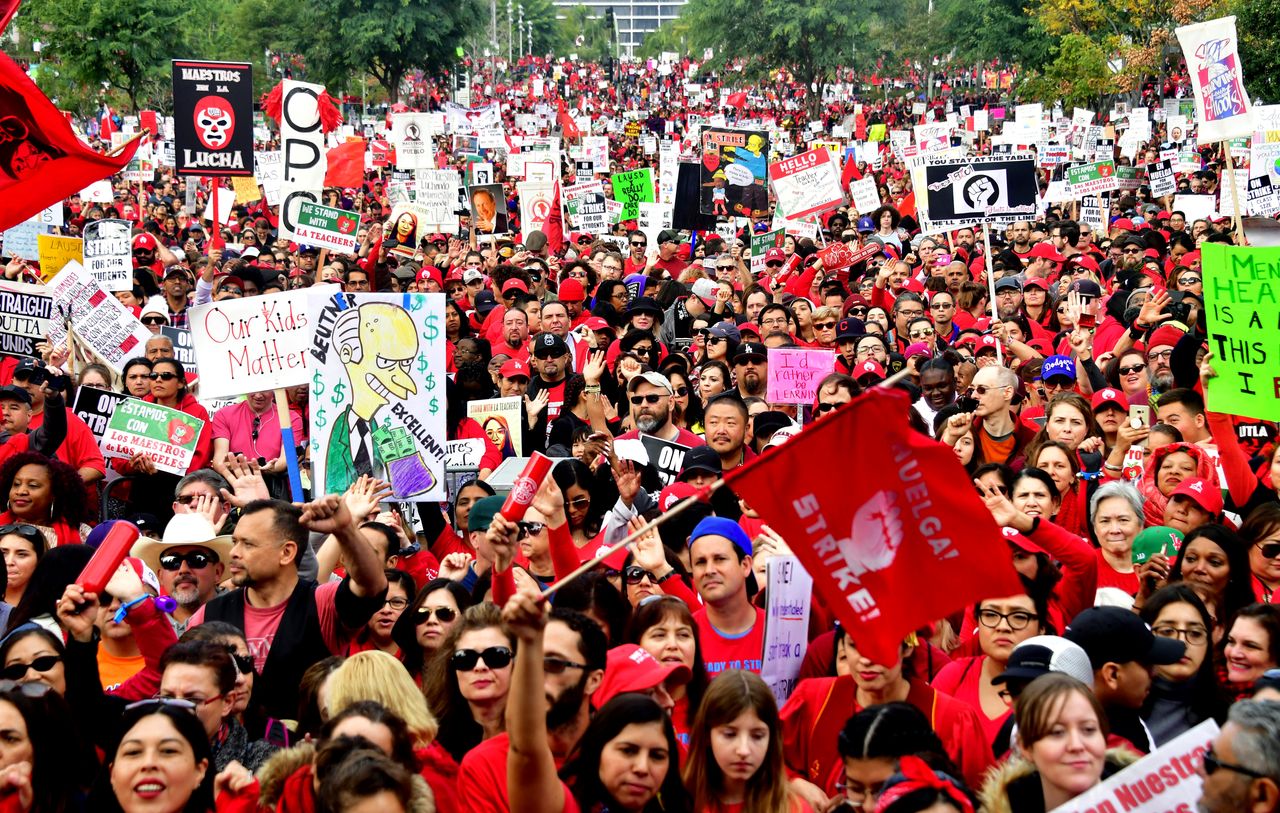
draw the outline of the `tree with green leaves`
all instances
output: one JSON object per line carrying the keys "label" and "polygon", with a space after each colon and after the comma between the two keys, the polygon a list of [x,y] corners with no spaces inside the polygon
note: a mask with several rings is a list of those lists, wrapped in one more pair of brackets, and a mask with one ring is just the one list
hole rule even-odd
{"label": "tree with green leaves", "polygon": [[1233,0],[1232,12],[1238,17],[1236,22],[1239,39],[1239,49],[1247,88],[1252,97],[1263,99],[1272,104],[1280,102],[1280,52],[1275,45],[1280,39],[1280,0]]}
{"label": "tree with green leaves", "polygon": [[564,19],[558,21],[559,32],[558,37],[561,44],[562,54],[576,54],[580,60],[599,62],[611,54],[613,45],[612,34],[604,17],[598,16],[594,10],[583,5],[577,5],[564,12]]}

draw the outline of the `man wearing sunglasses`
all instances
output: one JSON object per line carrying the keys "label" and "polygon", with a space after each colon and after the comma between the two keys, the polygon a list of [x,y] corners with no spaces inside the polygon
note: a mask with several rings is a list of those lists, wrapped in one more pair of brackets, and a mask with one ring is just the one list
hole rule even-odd
{"label": "man wearing sunglasses", "polygon": [[174,516],[167,525],[162,539],[139,538],[131,553],[148,565],[157,575],[165,593],[175,599],[177,606],[170,615],[176,634],[182,636],[192,615],[220,592],[219,587],[233,542],[231,535],[219,535],[210,520],[202,514],[182,513]]}
{"label": "man wearing sunglasses", "polygon": [[1227,721],[1204,756],[1201,772],[1203,783],[1197,808],[1204,813],[1233,813],[1238,810],[1253,813],[1273,813],[1280,810],[1280,703],[1272,701],[1244,700],[1231,705]]}
{"label": "man wearing sunglasses", "polygon": [[631,416],[636,428],[622,435],[618,439],[641,439],[645,434],[689,447],[705,445],[702,438],[686,429],[674,426],[671,422],[671,401],[675,391],[666,376],[656,372],[648,371],[635,376],[628,384],[627,391],[631,407]]}

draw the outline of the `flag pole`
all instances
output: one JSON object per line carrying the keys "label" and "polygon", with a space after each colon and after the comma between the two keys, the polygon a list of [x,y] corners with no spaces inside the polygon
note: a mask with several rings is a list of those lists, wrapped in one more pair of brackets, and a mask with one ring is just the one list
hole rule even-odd
{"label": "flag pole", "polygon": [[110,150],[105,154],[109,157],[113,157],[120,154],[134,142],[142,138],[150,132],[144,129],[138,132],[115,148]]}
{"label": "flag pole", "polygon": [[[983,223],[983,239],[984,243],[987,284],[992,321],[993,326],[998,319],[991,247],[989,233],[993,223],[986,219]],[[1001,342],[996,341],[997,364],[1003,365],[1003,359]]]}

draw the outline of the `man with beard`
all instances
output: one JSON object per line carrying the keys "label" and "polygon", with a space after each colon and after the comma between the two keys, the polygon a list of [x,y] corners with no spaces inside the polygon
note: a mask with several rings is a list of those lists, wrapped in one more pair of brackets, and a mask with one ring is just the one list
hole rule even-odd
{"label": "man with beard", "polygon": [[1004,319],[1020,314],[1023,298],[1022,285],[1015,277],[1004,277],[995,282],[996,305],[999,318]]}
{"label": "man with beard", "polygon": [[225,563],[230,559],[232,535],[218,535],[212,523],[205,515],[196,513],[178,513],[168,522],[161,541],[143,537],[133,546],[132,554],[148,565],[157,575],[166,595],[172,596],[177,603],[170,620],[178,636],[182,635],[194,613],[221,592],[218,587],[224,576]]}
{"label": "man with beard", "polygon": [[1031,249],[1031,223],[1023,220],[1014,222],[1008,231],[1010,243],[1009,249],[1021,259],[1025,259]]}
{"label": "man with beard", "polygon": [[737,349],[733,357],[733,362],[738,392],[741,397],[761,397],[765,395],[768,371],[767,350],[763,344],[756,342],[743,342]]}
{"label": "man with beard", "polygon": [[513,307],[506,310],[502,318],[502,331],[503,343],[493,344],[492,353],[495,356],[500,354],[526,362],[529,358],[529,351],[526,346],[529,335],[529,319],[525,311],[518,307]]}
{"label": "man with beard", "polygon": [[[532,625],[514,624],[512,629],[519,638],[516,666],[512,673],[512,692],[517,691],[517,672],[536,682],[520,698],[533,703],[537,694],[536,677],[540,672],[546,723],[546,740],[558,770],[574,748],[589,724],[591,702],[604,678],[608,643],[603,631],[597,623],[580,612],[553,607],[542,629]],[[458,774],[458,792],[468,813],[507,813],[510,809],[507,776],[507,762],[510,742],[507,734],[503,733],[484,741],[463,757]],[[541,621],[542,605],[526,614]],[[518,595],[508,604],[508,608],[527,599]],[[566,522],[561,511],[558,520]],[[527,658],[536,655],[532,662]]]}
{"label": "man with beard", "polygon": [[546,420],[548,425],[558,417],[564,403],[565,382],[571,361],[569,347],[563,339],[552,333],[541,333],[533,340],[532,365],[538,374],[530,380],[526,393],[530,399],[534,399],[545,391],[548,397],[546,413]]}
{"label": "man with beard", "polygon": [[739,467],[756,456],[747,444],[748,439],[749,415],[747,407],[735,393],[729,392],[715,396],[707,405],[704,415],[705,441],[720,457],[722,472]]}
{"label": "man with beard", "polygon": [[1147,355],[1148,375],[1153,393],[1162,394],[1174,388],[1175,382],[1171,369],[1171,358],[1175,345],[1186,334],[1177,328],[1167,324],[1153,332],[1147,346]]}
{"label": "man with beard", "polygon": [[619,439],[641,439],[643,435],[651,435],[662,440],[671,441],[691,448],[704,445],[704,440],[687,429],[674,426],[670,421],[671,403],[674,390],[669,380],[662,374],[650,371],[640,373],[628,383],[627,391],[631,405],[631,416],[636,428],[620,436]]}

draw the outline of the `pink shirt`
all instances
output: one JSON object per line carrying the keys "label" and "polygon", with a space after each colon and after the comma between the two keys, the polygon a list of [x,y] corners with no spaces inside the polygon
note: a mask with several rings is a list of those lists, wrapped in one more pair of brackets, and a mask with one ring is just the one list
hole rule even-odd
{"label": "pink shirt", "polygon": [[[262,674],[271,647],[288,604],[288,599],[275,606],[264,608],[255,607],[245,602],[245,635],[247,644],[253,657],[258,674]],[[336,609],[336,596],[340,581],[335,580],[319,585],[315,591],[315,601],[322,635],[329,650],[336,654],[341,653],[349,638],[343,633]],[[204,607],[200,607],[189,621],[188,628],[202,624],[204,619]]]}
{"label": "pink shirt", "polygon": [[[240,453],[252,458],[264,458],[269,461],[281,456],[281,432],[276,409],[273,403],[262,415],[256,415],[247,400],[221,408],[215,413],[212,420],[212,435],[214,439],[224,438],[228,440],[229,450],[233,453]],[[296,444],[301,445],[306,440],[301,414],[290,409],[290,420]],[[258,422],[255,439],[254,423],[256,418]]]}

